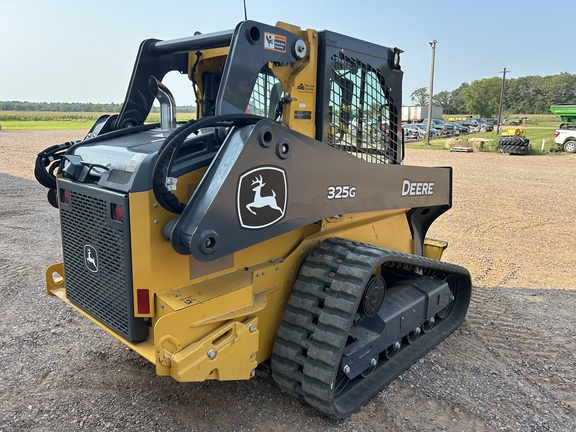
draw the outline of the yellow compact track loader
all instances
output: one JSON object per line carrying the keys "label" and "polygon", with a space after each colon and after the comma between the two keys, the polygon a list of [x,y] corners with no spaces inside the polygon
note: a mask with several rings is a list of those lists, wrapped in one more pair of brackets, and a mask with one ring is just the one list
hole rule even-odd
{"label": "yellow compact track loader", "polygon": [[[100,117],[84,140],[53,146],[39,154],[35,169],[37,179],[48,188],[48,200],[59,209],[64,262],[50,267],[46,274],[48,294],[57,296],[155,365],[157,373],[182,381],[251,379],[260,363],[269,361],[273,377],[279,386],[333,418],[344,418],[356,410],[463,323],[470,300],[472,279],[466,269],[439,261],[447,243],[424,238],[431,223],[452,206],[452,168],[403,166],[404,147],[400,117],[402,78],[400,51],[328,31],[304,30],[282,22],[274,26],[244,20],[234,30],[163,41],[151,39],[142,42],[121,112]],[[177,123],[174,97],[162,79],[173,70],[187,75],[197,101],[196,120]],[[161,114],[160,124],[146,121],[157,98]]]}

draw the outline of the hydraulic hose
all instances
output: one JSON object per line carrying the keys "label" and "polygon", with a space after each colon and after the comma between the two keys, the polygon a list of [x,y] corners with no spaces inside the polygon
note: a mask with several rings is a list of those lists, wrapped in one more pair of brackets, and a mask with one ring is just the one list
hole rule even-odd
{"label": "hydraulic hose", "polygon": [[62,158],[69,148],[80,141],[70,141],[60,144],[54,145],[44,150],[38,154],[35,162],[34,173],[36,180],[45,187],[52,189],[56,189],[56,181],[54,171],[60,166]]}
{"label": "hydraulic hose", "polygon": [[58,209],[56,194],[57,185],[55,172],[61,169],[62,159],[66,154],[72,151],[78,146],[93,143],[112,138],[152,129],[159,126],[159,124],[149,124],[109,132],[89,139],[70,141],[48,147],[37,155],[34,168],[34,175],[36,179],[40,184],[49,189],[47,197],[50,204]]}
{"label": "hydraulic hose", "polygon": [[88,139],[71,141],[51,146],[47,148],[38,154],[35,162],[34,173],[36,180],[45,187],[52,189],[56,189],[56,184],[55,171],[60,167],[63,156],[71,150],[81,145],[89,144],[116,137],[139,132],[146,130],[152,129],[159,126],[159,124],[146,125],[114,131]]}
{"label": "hydraulic hose", "polygon": [[254,124],[261,120],[263,117],[247,114],[225,114],[227,115],[212,116],[196,120],[192,120],[178,128],[167,137],[159,150],[158,155],[153,171],[153,191],[156,199],[163,208],[173,213],[180,214],[184,209],[186,204],[179,201],[175,194],[168,190],[166,183],[167,178],[170,174],[171,166],[180,145],[184,142],[186,138],[192,134],[197,134],[201,128],[216,127],[229,127],[241,125]]}

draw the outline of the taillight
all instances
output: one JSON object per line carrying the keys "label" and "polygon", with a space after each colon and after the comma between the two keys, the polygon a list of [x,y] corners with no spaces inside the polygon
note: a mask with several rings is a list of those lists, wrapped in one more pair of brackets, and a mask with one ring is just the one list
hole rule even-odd
{"label": "taillight", "polygon": [[559,136],[560,132],[558,131],[556,132],[555,133],[554,138],[557,138]]}
{"label": "taillight", "polygon": [[63,203],[68,204],[70,203],[70,195],[68,190],[66,189],[60,189],[60,198]]}
{"label": "taillight", "polygon": [[141,315],[151,314],[150,313],[149,289],[137,289],[137,313]]}
{"label": "taillight", "polygon": [[121,222],[123,222],[124,218],[124,215],[123,206],[119,204],[112,203],[111,206],[112,219]]}

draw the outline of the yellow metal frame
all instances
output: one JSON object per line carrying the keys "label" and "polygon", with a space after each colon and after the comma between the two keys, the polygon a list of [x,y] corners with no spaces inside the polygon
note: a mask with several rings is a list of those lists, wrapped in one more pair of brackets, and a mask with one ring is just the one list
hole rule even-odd
{"label": "yellow metal frame", "polygon": [[[132,246],[134,289],[145,288],[150,290],[152,308],[150,332],[147,340],[138,344],[129,343],[121,336],[70,303],[66,297],[63,264],[58,264],[49,268],[46,275],[49,294],[58,296],[91,320],[154,364],[159,375],[169,375],[180,381],[249,379],[257,364],[270,358],[277,329],[303,259],[318,242],[330,237],[348,238],[406,252],[413,252],[413,246],[405,210],[351,214],[327,219],[233,254],[231,266],[209,275],[191,279],[190,267],[195,265],[189,257],[177,254],[161,236],[161,224],[155,223],[154,214],[158,209],[145,193],[131,195],[131,211],[149,215],[149,232],[145,233],[143,222],[132,226]],[[426,256],[439,260],[447,243],[427,239],[424,250]],[[147,204],[150,208],[139,207]]]}

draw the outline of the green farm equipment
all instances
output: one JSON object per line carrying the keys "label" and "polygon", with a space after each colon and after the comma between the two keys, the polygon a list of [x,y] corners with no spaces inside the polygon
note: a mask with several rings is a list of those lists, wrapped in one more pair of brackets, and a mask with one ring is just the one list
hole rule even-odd
{"label": "green farm equipment", "polygon": [[550,107],[550,110],[552,113],[561,117],[562,124],[569,124],[576,125],[576,104],[555,104]]}

